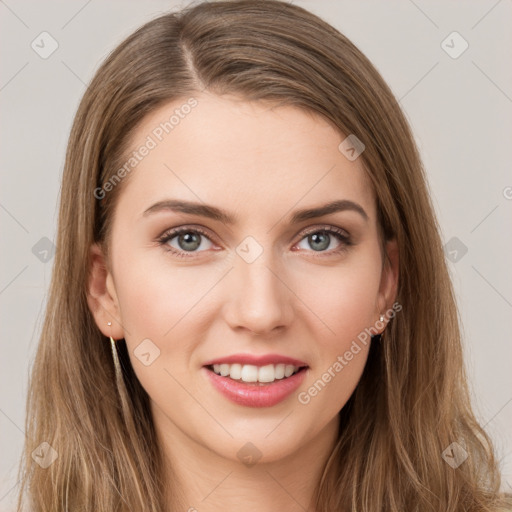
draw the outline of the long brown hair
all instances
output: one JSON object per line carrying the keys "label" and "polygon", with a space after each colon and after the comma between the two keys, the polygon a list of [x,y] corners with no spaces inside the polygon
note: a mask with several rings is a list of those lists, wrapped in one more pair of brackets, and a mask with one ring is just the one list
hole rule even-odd
{"label": "long brown hair", "polygon": [[[472,412],[464,367],[458,313],[422,164],[409,126],[393,94],[369,60],[347,38],[323,20],[300,7],[276,0],[230,0],[200,3],[149,21],[121,43],[99,68],[80,103],[70,135],[61,190],[56,252],[45,320],[32,372],[27,402],[26,445],[20,472],[22,480],[18,511],[28,496],[32,511],[166,511],[162,460],[150,413],[148,396],[135,376],[122,340],[119,347],[124,374],[117,385],[109,342],[97,328],[87,302],[91,244],[100,243],[108,254],[109,236],[116,200],[129,179],[129,175],[99,201],[95,192],[113,177],[125,159],[131,136],[145,115],[167,102],[191,97],[204,89],[216,94],[236,94],[246,100],[293,106],[320,114],[343,134],[355,134],[366,146],[361,158],[375,190],[381,241],[395,237],[399,247],[399,283],[397,300],[404,308],[388,325],[383,343],[372,343],[368,361],[357,388],[342,411],[339,438],[318,483],[313,505],[316,512],[339,511],[492,511],[505,504],[499,493],[500,473],[491,442]],[[442,453],[455,441],[469,456],[455,469],[443,459]],[[32,454],[45,441],[58,458],[45,469],[33,461]]]}

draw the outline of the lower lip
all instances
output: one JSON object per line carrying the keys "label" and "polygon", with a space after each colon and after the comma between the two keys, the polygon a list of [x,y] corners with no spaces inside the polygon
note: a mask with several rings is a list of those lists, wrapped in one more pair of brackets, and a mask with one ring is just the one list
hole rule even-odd
{"label": "lower lip", "polygon": [[246,383],[242,381],[236,381],[229,378],[218,375],[205,367],[203,367],[214,387],[228,399],[237,404],[249,407],[271,407],[281,402],[291,395],[302,383],[306,375],[306,368],[302,369],[298,372],[290,377],[278,380],[268,384],[252,383]]}

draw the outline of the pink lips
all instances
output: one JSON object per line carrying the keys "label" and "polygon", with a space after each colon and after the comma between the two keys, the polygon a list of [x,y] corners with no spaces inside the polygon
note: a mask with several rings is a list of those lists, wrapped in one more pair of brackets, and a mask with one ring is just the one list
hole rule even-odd
{"label": "pink lips", "polygon": [[304,368],[290,377],[275,381],[267,384],[255,383],[248,383],[233,380],[228,377],[223,377],[214,373],[213,371],[203,368],[213,386],[232,402],[249,407],[271,407],[281,402],[297,389],[303,381],[307,372]]}
{"label": "pink lips", "polygon": [[257,366],[264,366],[270,364],[286,364],[293,365],[300,368],[308,365],[305,362],[289,357],[276,354],[268,354],[257,356],[250,354],[234,354],[229,356],[224,357],[208,361],[204,363],[204,366],[210,366],[214,364],[234,364],[239,363],[243,365],[245,364]]}
{"label": "pink lips", "polygon": [[[295,391],[301,384],[306,376],[307,366],[303,361],[275,354],[256,356],[248,354],[239,354],[216,359],[206,362],[202,369],[213,386],[223,395],[231,401],[237,404],[249,407],[271,407],[283,401]],[[270,364],[284,364],[293,365],[300,368],[298,372],[287,378],[280,379],[270,383],[247,383],[218,375],[206,367],[216,364],[224,364],[250,364],[256,366],[264,366]]]}

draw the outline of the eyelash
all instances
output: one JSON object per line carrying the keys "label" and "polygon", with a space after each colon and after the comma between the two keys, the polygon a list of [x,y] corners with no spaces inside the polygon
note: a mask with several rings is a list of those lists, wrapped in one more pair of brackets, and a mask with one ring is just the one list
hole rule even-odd
{"label": "eyelash", "polygon": [[[182,251],[178,251],[166,244],[171,240],[182,233],[189,233],[189,232],[201,234],[211,241],[211,239],[208,233],[199,227],[190,227],[185,226],[174,229],[164,232],[157,240],[158,244],[164,248],[167,251],[178,257],[185,258],[194,257],[195,251]],[[314,228],[302,233],[299,242],[301,241],[309,235],[322,232],[334,235],[341,243],[340,248],[329,251],[320,251],[316,257],[323,257],[322,254],[334,255],[340,254],[348,250],[349,247],[353,245],[350,236],[342,229],[331,226],[324,226],[319,228]]]}

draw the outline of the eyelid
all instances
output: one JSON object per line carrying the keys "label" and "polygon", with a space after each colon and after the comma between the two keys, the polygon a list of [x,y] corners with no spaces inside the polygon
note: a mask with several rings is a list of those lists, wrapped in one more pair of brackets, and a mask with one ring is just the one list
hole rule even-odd
{"label": "eyelid", "polygon": [[195,231],[203,235],[213,241],[217,238],[206,228],[199,225],[189,224],[185,224],[187,225],[182,225],[172,228],[167,229],[160,235],[155,239],[159,241],[163,239],[168,237],[175,236],[183,232],[191,231]]}
{"label": "eyelid", "polygon": [[299,233],[303,237],[309,235],[307,234],[315,233],[319,231],[324,231],[335,232],[350,239],[350,233],[344,229],[340,228],[336,226],[330,225],[324,224],[326,225],[319,225],[311,227],[312,228],[307,228]]}

